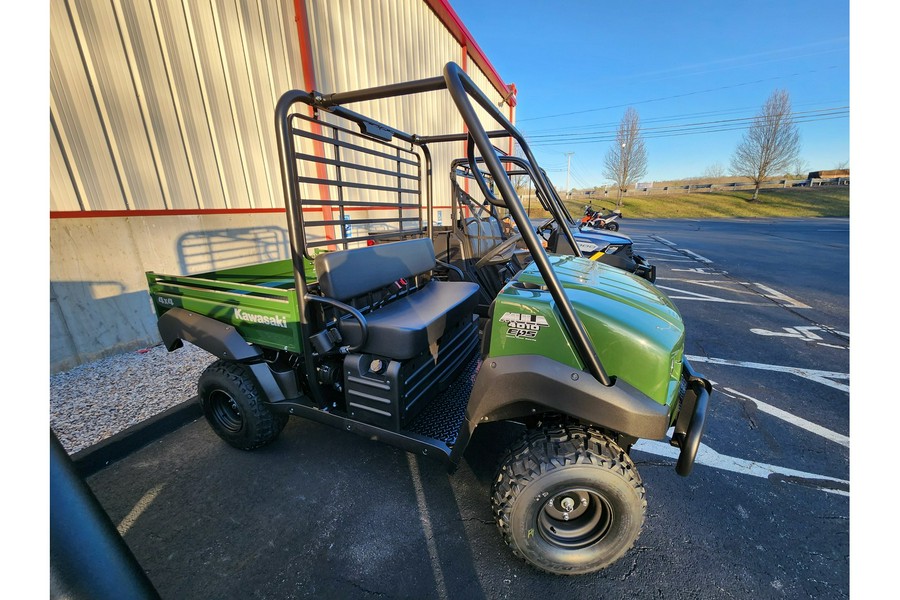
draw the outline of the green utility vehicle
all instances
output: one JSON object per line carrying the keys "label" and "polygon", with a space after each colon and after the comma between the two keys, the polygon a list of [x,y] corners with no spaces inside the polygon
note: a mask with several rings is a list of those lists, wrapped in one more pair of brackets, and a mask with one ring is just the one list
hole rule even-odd
{"label": "green utility vehicle", "polygon": [[[294,90],[282,95],[275,112],[292,259],[189,276],[147,274],[162,339],[170,351],[191,342],[219,358],[199,378],[199,397],[206,419],[218,435],[234,447],[250,450],[274,442],[292,414],[445,461],[451,471],[458,465],[477,426],[493,421],[512,421],[522,427],[522,437],[500,461],[489,499],[502,537],[516,555],[552,574],[578,574],[599,571],[627,553],[641,532],[646,507],[644,485],[628,453],[637,438],[669,439],[680,449],[676,472],[689,475],[703,432],[711,386],[684,359],[685,328],[674,304],[648,281],[578,255],[548,256],[489,141],[495,135],[512,135],[535,168],[536,163],[523,137],[456,64],[449,63],[440,77],[330,95]],[[477,314],[479,287],[454,266],[436,262],[431,146],[467,138],[473,175],[483,180],[480,158],[500,193],[489,200],[510,213],[531,258],[494,297],[485,317]],[[449,93],[467,128],[466,134],[414,135],[394,128],[346,108],[346,104],[437,91]],[[475,111],[476,104],[503,129],[487,133]]]}

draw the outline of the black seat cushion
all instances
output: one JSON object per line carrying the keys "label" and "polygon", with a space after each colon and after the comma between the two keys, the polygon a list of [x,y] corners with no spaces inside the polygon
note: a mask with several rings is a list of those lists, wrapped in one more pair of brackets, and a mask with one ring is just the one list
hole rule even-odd
{"label": "black seat cushion", "polygon": [[344,301],[390,285],[395,281],[428,272],[434,268],[435,262],[433,243],[428,237],[408,240],[338,251],[328,252],[316,256],[314,264],[320,288],[325,296]]}
{"label": "black seat cushion", "polygon": [[[405,360],[413,357],[431,346],[448,330],[464,319],[470,319],[477,306],[479,285],[469,282],[453,282],[431,281],[423,288],[365,315],[368,326],[368,338],[361,351],[399,360]],[[359,326],[355,319],[342,319],[340,329],[346,343],[353,344],[359,339]]]}

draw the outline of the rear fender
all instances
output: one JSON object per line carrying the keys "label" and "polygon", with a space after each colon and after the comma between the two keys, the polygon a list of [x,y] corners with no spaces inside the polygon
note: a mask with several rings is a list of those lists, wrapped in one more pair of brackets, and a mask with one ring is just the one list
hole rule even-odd
{"label": "rear fender", "polygon": [[271,370],[263,360],[263,352],[259,346],[248,343],[234,327],[211,318],[178,307],[167,310],[158,320],[158,327],[163,343],[170,352],[183,346],[183,340],[203,349],[221,359],[244,363],[248,366],[262,388],[271,403],[286,399],[284,391],[278,384]]}

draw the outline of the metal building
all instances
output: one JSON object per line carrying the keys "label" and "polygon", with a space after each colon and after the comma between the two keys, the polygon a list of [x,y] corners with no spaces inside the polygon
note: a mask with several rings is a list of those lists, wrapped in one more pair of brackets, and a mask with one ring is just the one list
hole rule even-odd
{"label": "metal building", "polygon": [[[446,0],[128,0],[61,0],[50,3],[50,325],[51,373],[114,353],[155,344],[159,339],[144,277],[146,270],[185,274],[288,257],[287,233],[272,120],[276,100],[287,89],[342,91],[437,76],[446,62],[456,61],[514,122],[515,88],[504,83]],[[366,104],[365,113],[402,128],[417,124],[422,135],[463,132],[463,123],[447,94]],[[449,178],[435,174],[435,199],[449,209]],[[437,170],[465,152],[462,143],[456,151],[448,146],[433,158]]]}

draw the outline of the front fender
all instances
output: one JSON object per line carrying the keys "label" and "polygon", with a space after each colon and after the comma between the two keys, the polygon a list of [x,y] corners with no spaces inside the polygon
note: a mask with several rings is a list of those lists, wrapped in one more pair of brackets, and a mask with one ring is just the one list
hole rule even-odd
{"label": "front fender", "polygon": [[648,439],[664,439],[669,425],[669,407],[655,401],[621,379],[608,388],[587,373],[545,357],[534,355],[516,355],[486,359],[477,376],[467,408],[466,417],[471,429],[483,422],[522,418],[546,412],[556,412],[633,437]]}

